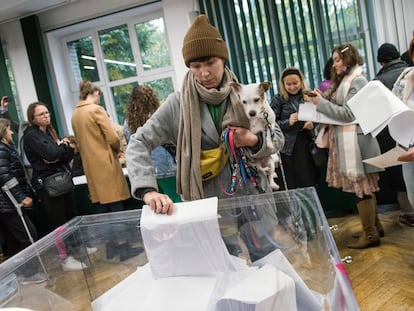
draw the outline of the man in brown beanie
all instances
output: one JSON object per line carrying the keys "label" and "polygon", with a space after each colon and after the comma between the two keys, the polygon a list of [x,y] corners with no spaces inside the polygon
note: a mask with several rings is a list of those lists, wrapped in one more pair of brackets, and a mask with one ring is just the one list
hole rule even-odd
{"label": "man in brown beanie", "polygon": [[[128,173],[134,198],[143,199],[156,213],[173,214],[173,203],[167,195],[159,193],[150,153],[155,147],[169,143],[176,145],[177,155],[177,191],[184,200],[193,200],[211,197],[227,198],[224,189],[231,180],[231,168],[227,159],[223,159],[220,151],[222,130],[230,126],[234,131],[234,147],[245,147],[252,157],[260,157],[269,156],[284,145],[284,138],[279,126],[274,129],[274,144],[267,144],[266,132],[255,135],[248,129],[249,122],[239,102],[238,96],[229,83],[238,80],[225,64],[229,57],[227,47],[218,30],[209,23],[207,16],[199,15],[189,28],[184,38],[182,52],[185,64],[189,69],[184,79],[181,92],[172,93],[146,123],[131,138],[126,154]],[[221,170],[202,176],[201,159],[207,151],[213,152],[218,151],[217,161],[225,162]],[[253,194],[260,192],[249,184],[244,191],[238,191],[236,195]],[[265,176],[258,175],[261,188],[271,191]]]}

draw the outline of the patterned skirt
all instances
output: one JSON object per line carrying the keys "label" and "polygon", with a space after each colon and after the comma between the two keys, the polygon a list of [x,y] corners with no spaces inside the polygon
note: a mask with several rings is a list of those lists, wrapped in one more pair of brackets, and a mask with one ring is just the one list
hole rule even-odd
{"label": "patterned skirt", "polygon": [[340,174],[340,164],[338,150],[335,139],[335,135],[334,130],[331,124],[328,131],[329,145],[329,156],[327,166],[327,170],[326,181],[329,187],[340,188],[345,192],[355,193],[357,197],[361,198],[365,195],[371,195],[375,192],[379,191],[378,183],[379,179],[379,173],[369,173],[364,175],[363,177],[356,181],[352,181],[345,176]]}

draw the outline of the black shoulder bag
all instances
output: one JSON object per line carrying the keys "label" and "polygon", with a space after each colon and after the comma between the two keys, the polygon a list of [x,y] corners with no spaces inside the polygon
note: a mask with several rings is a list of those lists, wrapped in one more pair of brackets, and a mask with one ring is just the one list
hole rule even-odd
{"label": "black shoulder bag", "polygon": [[58,172],[47,177],[43,178],[43,185],[45,190],[50,197],[56,197],[67,193],[72,191],[75,187],[72,179],[72,175],[68,168],[64,166],[64,171]]}

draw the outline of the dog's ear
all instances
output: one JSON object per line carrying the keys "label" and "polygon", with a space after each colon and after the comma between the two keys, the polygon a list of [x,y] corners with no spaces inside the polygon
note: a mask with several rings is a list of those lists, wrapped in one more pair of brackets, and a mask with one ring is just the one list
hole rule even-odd
{"label": "dog's ear", "polygon": [[259,84],[259,88],[263,90],[263,92],[265,92],[271,87],[272,83],[270,82],[262,82]]}
{"label": "dog's ear", "polygon": [[230,85],[236,92],[240,92],[241,88],[241,85],[239,83],[235,82],[231,82]]}

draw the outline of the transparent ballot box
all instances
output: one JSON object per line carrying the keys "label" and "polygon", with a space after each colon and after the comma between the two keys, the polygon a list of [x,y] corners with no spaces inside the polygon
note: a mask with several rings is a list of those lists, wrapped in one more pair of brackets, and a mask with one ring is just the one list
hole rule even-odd
{"label": "transparent ballot box", "polygon": [[[141,209],[112,213],[83,216],[75,218],[0,265],[0,307],[20,307],[35,310],[200,310],[360,310],[356,300],[316,193],[313,187],[265,194],[177,203],[173,216],[156,215],[145,206]],[[69,256],[85,265],[79,270],[65,264],[64,256]],[[46,282],[30,283],[30,276],[34,273],[44,273]]]}

